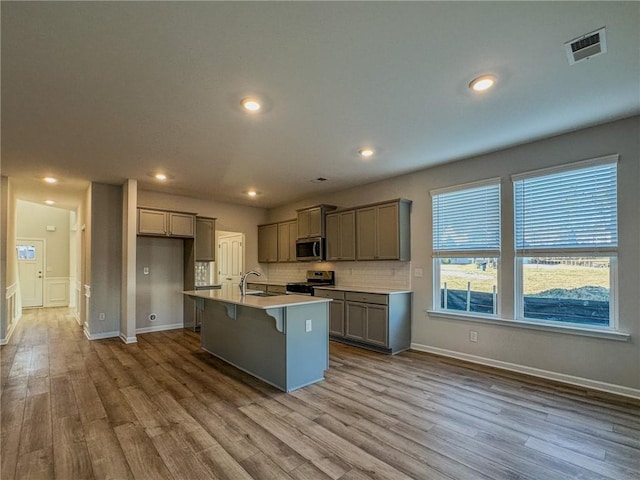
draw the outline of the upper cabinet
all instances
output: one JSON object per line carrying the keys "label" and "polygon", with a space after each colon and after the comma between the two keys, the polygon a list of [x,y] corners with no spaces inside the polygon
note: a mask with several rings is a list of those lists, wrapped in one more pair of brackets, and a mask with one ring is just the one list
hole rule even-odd
{"label": "upper cabinet", "polygon": [[363,207],[356,209],[357,241],[356,260],[395,260],[406,261],[410,260],[410,215],[411,201],[403,199]]}
{"label": "upper cabinet", "polygon": [[138,234],[150,236],[163,236],[187,238],[193,238],[195,227],[195,214],[183,212],[178,212],[146,208],[138,208]]}
{"label": "upper cabinet", "polygon": [[329,205],[321,205],[297,210],[297,238],[301,239],[317,237],[324,237],[325,233],[325,214],[329,211],[333,210],[337,207]]}
{"label": "upper cabinet", "polygon": [[326,255],[328,261],[335,261],[356,260],[356,210],[350,210],[348,211],[334,212],[326,215]]}
{"label": "upper cabinet", "polygon": [[296,250],[297,228],[297,224],[296,219],[279,223],[277,225],[278,262],[296,262]]}
{"label": "upper cabinet", "polygon": [[196,252],[196,256],[195,260],[205,262],[215,261],[215,218],[200,217],[196,217],[196,234],[195,238]]}
{"label": "upper cabinet", "polygon": [[295,245],[297,234],[297,227],[296,220],[289,220],[284,222],[262,225],[258,225],[258,261],[261,263],[292,262],[296,262],[296,250]]}
{"label": "upper cabinet", "polygon": [[258,225],[258,262],[263,263],[272,263],[278,261],[278,224],[269,224],[267,225]]}

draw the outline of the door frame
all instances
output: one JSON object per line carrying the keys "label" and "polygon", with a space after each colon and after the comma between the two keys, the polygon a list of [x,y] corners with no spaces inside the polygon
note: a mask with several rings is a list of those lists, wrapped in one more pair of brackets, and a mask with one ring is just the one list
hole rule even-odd
{"label": "door frame", "polygon": [[[22,308],[44,308],[45,287],[46,267],[46,238],[30,237],[20,237],[16,236],[16,258],[18,255],[17,249],[19,245],[23,243],[27,243],[31,241],[42,241],[42,276],[41,280],[42,284],[41,292],[42,300],[40,306],[27,307],[22,306]],[[17,258],[18,265],[17,266],[19,275],[19,264],[20,260]],[[17,284],[20,286],[20,282]],[[20,287],[20,292],[22,290]],[[21,295],[22,298],[22,292]]]}

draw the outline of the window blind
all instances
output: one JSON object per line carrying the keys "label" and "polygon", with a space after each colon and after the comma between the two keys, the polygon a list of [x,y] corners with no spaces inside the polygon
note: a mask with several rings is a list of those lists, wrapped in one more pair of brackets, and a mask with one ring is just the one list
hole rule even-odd
{"label": "window blind", "polygon": [[610,163],[534,177],[525,178],[514,181],[515,209],[515,245],[518,255],[533,251],[543,251],[552,252],[560,250],[583,251],[613,251],[617,246],[617,163]]}
{"label": "window blind", "polygon": [[500,250],[500,187],[498,183],[437,194],[432,194],[433,226],[433,256],[444,256],[457,253],[494,255],[498,257]]}

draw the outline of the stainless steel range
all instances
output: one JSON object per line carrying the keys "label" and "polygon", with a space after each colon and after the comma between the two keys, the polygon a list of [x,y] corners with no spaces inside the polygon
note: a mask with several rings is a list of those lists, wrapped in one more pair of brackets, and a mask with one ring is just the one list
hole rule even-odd
{"label": "stainless steel range", "polygon": [[297,282],[287,283],[286,288],[287,293],[292,293],[306,295],[313,295],[313,286],[330,286],[335,285],[335,271],[324,271],[308,270],[306,275],[307,281],[305,282]]}

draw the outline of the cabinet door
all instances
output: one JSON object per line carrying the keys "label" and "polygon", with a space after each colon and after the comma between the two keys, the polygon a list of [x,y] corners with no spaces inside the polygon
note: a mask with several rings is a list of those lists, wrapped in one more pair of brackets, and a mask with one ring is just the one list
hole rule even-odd
{"label": "cabinet door", "polygon": [[138,209],[138,234],[159,235],[167,235],[167,217],[166,212],[153,210]]}
{"label": "cabinet door", "polygon": [[309,230],[308,237],[319,237],[323,235],[322,208],[313,208],[309,210]]}
{"label": "cabinet door", "polygon": [[196,261],[215,261],[215,220],[206,218],[196,218]]}
{"label": "cabinet door", "polygon": [[263,225],[258,227],[258,261],[264,263],[277,262],[278,256],[277,230],[278,224],[272,224],[270,225]]}
{"label": "cabinet door", "polygon": [[376,232],[377,228],[376,219],[376,207],[369,207],[357,210],[357,260],[372,260],[376,258]]}
{"label": "cabinet door", "polygon": [[293,220],[290,224],[289,237],[289,255],[290,261],[295,262],[296,260],[296,251],[297,229],[297,222]]}
{"label": "cabinet door", "polygon": [[326,252],[327,260],[341,260],[341,250],[340,246],[341,232],[341,219],[340,214],[331,214],[326,216]]}
{"label": "cabinet door", "polygon": [[340,214],[340,238],[339,242],[340,246],[340,255],[342,260],[356,260],[356,252],[355,211],[350,211],[348,212],[344,212]]}
{"label": "cabinet door", "polygon": [[377,251],[376,255],[378,259],[397,259],[400,257],[399,246],[399,228],[398,207],[397,203],[386,205],[381,205],[377,207]]}
{"label": "cabinet door", "polygon": [[297,238],[307,238],[310,236],[309,231],[309,210],[306,210],[297,212]]}
{"label": "cabinet door", "polygon": [[365,340],[369,343],[386,347],[388,344],[388,312],[387,307],[378,305],[367,304],[366,335]]}
{"label": "cabinet door", "polygon": [[278,246],[278,262],[293,262],[296,260],[295,253],[295,244],[297,237],[297,224],[295,220],[291,222],[285,222],[278,224],[277,240]]}
{"label": "cabinet door", "polygon": [[190,237],[194,237],[194,217],[193,215],[170,212],[168,212],[169,220],[169,233],[171,236]]}
{"label": "cabinet door", "polygon": [[344,306],[344,301],[338,300],[333,300],[330,304],[330,312],[329,333],[330,335],[343,337],[345,335]]}
{"label": "cabinet door", "polygon": [[346,305],[346,322],[345,337],[360,340],[365,340],[366,330],[367,307],[363,304],[347,302]]}

